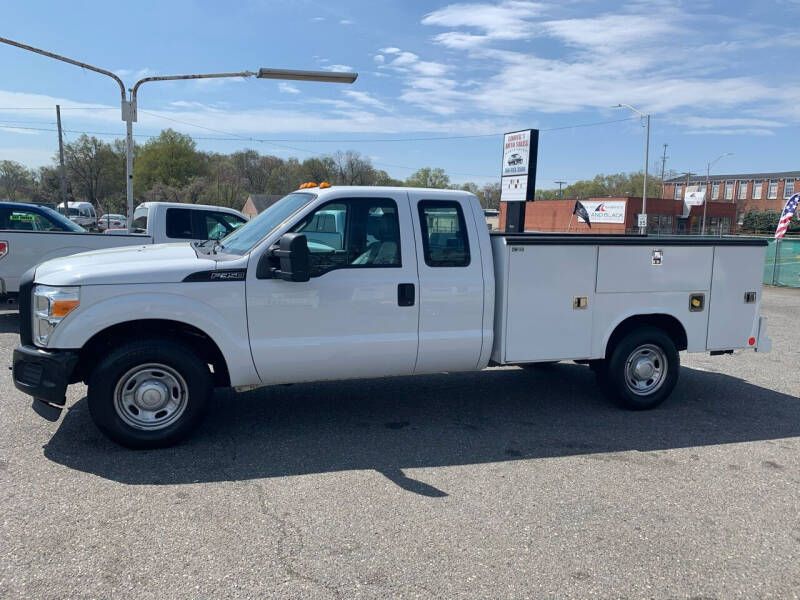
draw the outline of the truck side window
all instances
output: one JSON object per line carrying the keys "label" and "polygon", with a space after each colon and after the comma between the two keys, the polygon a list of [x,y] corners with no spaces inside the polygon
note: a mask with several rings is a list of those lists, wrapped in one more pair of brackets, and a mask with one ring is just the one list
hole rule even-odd
{"label": "truck side window", "polygon": [[168,208],[166,212],[166,234],[168,238],[179,239],[194,239],[192,227],[192,210],[180,208]]}
{"label": "truck side window", "polygon": [[418,204],[425,262],[429,267],[463,267],[470,265],[470,253],[465,221],[461,205],[454,201],[444,201],[422,200]]}
{"label": "truck side window", "polygon": [[372,267],[401,267],[399,222],[396,203],[389,199],[350,199],[343,201],[339,200],[323,205],[300,222],[292,231],[306,234],[310,255],[311,276],[316,277],[334,269]]}

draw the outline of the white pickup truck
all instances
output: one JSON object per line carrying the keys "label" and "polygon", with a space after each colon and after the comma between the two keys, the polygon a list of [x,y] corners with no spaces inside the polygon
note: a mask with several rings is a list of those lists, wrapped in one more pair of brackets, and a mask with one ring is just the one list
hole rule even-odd
{"label": "white pickup truck", "polygon": [[770,351],[765,319],[759,316],[764,241],[754,239],[526,234],[489,234],[477,197],[461,191],[378,187],[305,188],[288,195],[219,243],[163,245],[87,253],[47,262],[26,273],[20,290],[21,344],[14,352],[13,375],[17,388],[34,397],[33,408],[45,418],[58,419],[69,383],[88,383],[88,407],[97,426],[119,444],[139,448],[166,446],[186,437],[198,423],[215,386],[247,387],[308,381],[480,370],[490,365],[525,365],[565,359],[586,363],[596,370],[602,389],[624,407],[643,410],[658,405],[672,392],[679,374],[679,351],[724,353],[743,348]]}
{"label": "white pickup truck", "polygon": [[11,203],[0,203],[0,300],[13,302],[19,290],[19,280],[22,274],[33,266],[50,259],[93,250],[191,240],[205,240],[226,235],[247,221],[245,215],[231,208],[178,203],[146,202],[137,207],[134,214],[134,233],[129,235],[127,231],[104,234],[89,233],[74,224],[71,230],[60,221],[65,219],[53,211],[39,206]]}

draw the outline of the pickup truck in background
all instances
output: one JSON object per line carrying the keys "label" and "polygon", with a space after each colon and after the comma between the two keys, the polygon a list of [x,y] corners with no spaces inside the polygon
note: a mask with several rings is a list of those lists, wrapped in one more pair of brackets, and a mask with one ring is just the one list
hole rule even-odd
{"label": "pickup truck in background", "polygon": [[670,395],[679,377],[679,351],[729,353],[736,349],[771,350],[764,317],[759,317],[762,267],[766,242],[760,239],[556,234],[489,234],[478,198],[463,191],[380,187],[306,187],[287,196],[218,242],[124,248],[51,260],[26,273],[20,287],[20,346],[14,351],[13,374],[16,387],[33,397],[33,408],[44,417],[56,421],[64,404],[68,384],[87,382],[89,412],[96,425],[113,440],[128,447],[149,448],[170,445],[187,436],[199,423],[214,387],[244,387],[309,381],[481,370],[490,365],[528,365],[569,359],[594,368],[602,390],[621,406],[636,410],[654,408]]}
{"label": "pickup truck in background", "polygon": [[119,231],[102,234],[89,233],[66,217],[50,209],[38,206],[6,202],[0,204],[0,299],[12,303],[18,294],[20,276],[33,266],[50,259],[95,250],[183,241],[202,241],[225,236],[247,221],[246,216],[231,208],[189,204],[152,202],[139,205],[135,210],[134,233]]}

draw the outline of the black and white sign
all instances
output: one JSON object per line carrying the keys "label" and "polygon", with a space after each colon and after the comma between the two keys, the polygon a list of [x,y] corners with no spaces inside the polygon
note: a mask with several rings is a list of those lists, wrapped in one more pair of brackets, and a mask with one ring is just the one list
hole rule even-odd
{"label": "black and white sign", "polygon": [[535,170],[538,142],[538,130],[525,130],[504,134],[501,192],[501,202],[517,201],[521,202],[533,200],[535,181]]}

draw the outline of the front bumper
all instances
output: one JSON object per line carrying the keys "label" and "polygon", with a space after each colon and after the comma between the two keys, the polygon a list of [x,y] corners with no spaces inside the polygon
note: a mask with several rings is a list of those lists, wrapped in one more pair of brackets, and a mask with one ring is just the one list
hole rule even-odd
{"label": "front bumper", "polygon": [[74,351],[48,351],[27,345],[20,345],[13,352],[13,380],[17,389],[33,397],[33,409],[41,416],[52,421],[57,419],[66,401],[66,390],[80,355]]}

